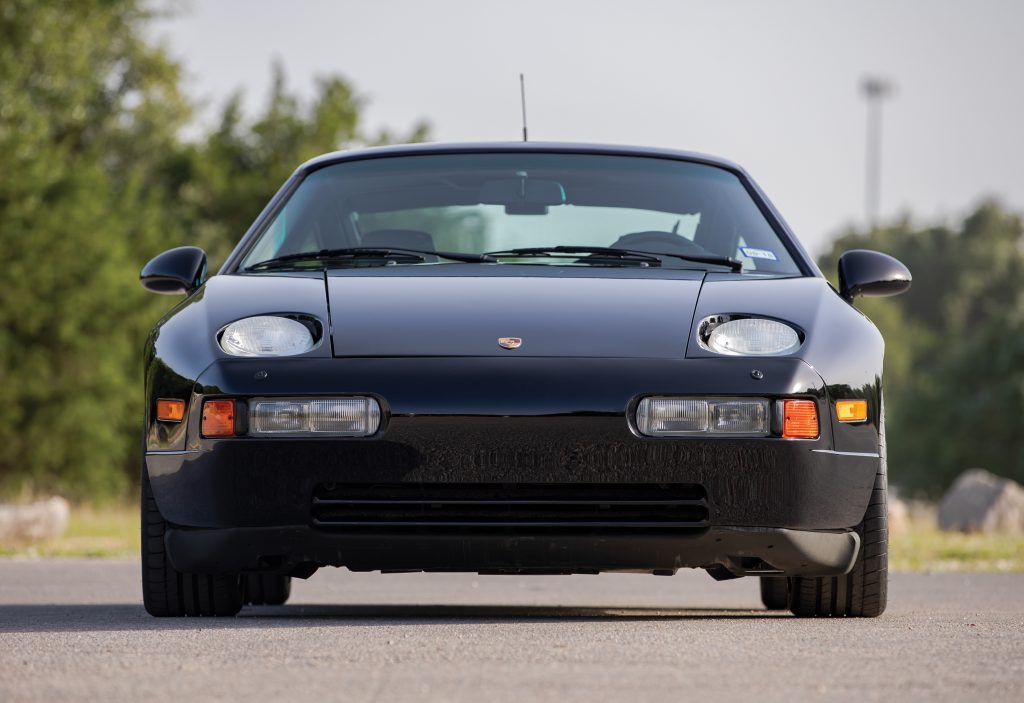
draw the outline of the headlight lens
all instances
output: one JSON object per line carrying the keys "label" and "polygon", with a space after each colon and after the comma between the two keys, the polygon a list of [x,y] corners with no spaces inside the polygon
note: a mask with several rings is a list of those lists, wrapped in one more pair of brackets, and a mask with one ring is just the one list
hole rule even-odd
{"label": "headlight lens", "polygon": [[801,341],[797,331],[785,323],[763,318],[742,318],[725,321],[714,326],[707,335],[705,343],[708,349],[717,353],[731,355],[772,356],[788,354],[799,348]]}
{"label": "headlight lens", "polygon": [[293,319],[277,316],[254,316],[231,323],[223,331],[220,341],[220,346],[226,353],[236,356],[290,356],[304,353],[312,349],[315,343],[312,335],[305,325]]}

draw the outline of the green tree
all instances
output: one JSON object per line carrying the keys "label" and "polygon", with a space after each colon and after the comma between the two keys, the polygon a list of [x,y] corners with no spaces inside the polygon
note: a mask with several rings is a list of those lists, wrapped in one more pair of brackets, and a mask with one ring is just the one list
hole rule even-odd
{"label": "green tree", "polygon": [[140,41],[140,28],[152,15],[134,1],[88,0],[73,3],[3,0],[0,4],[0,229],[4,282],[0,312],[0,380],[5,392],[0,408],[0,481],[7,491],[42,485],[69,492],[110,494],[122,486],[129,426],[138,438],[139,357],[144,319],[157,308],[139,290],[133,275],[140,252],[167,235],[169,226],[160,206],[158,158],[175,144],[177,131],[190,112],[178,90],[179,68],[160,50]]}
{"label": "green tree", "polygon": [[[163,50],[145,41],[145,29],[155,16],[146,0],[83,0],[73,3],[31,0],[0,0],[0,248],[4,261],[0,326],[0,492],[58,491],[77,498],[122,494],[137,476],[142,396],[141,349],[149,328],[174,300],[150,295],[138,286],[137,273],[147,260],[164,249],[190,242],[208,248],[214,268],[289,174],[301,162],[321,152],[391,139],[391,132],[365,133],[359,122],[364,101],[338,76],[320,79],[313,100],[305,103],[287,90],[282,70],[277,66],[268,107],[252,121],[245,119],[237,97],[226,104],[219,128],[195,143],[182,143],[178,135],[191,116],[190,104],[179,89],[180,68]],[[405,139],[425,138],[426,126],[420,123]]]}
{"label": "green tree", "polygon": [[1021,419],[1024,415],[1024,319],[1018,310],[983,323],[962,336],[937,362],[930,374],[917,377],[910,388],[913,396],[905,397],[900,407],[899,426],[905,429],[900,438],[900,457],[909,485],[928,493],[934,493],[950,484],[965,468],[982,467],[1024,483],[1024,435],[1021,431]]}
{"label": "green tree", "polygon": [[917,229],[906,219],[870,232],[849,231],[840,236],[819,263],[826,273],[834,273],[839,254],[851,248],[868,248],[887,252],[907,264],[915,278],[911,290],[903,296],[887,299],[863,299],[856,304],[878,325],[886,339],[886,396],[890,474],[895,482],[913,491],[935,496],[965,469],[977,466],[1024,481],[1024,434],[1019,431],[1024,399],[1024,225],[1020,216],[1004,210],[996,201],[985,201],[956,228],[942,226]]}
{"label": "green tree", "polygon": [[364,101],[344,78],[336,76],[317,79],[314,98],[305,103],[289,91],[283,68],[277,63],[272,68],[272,84],[269,98],[263,112],[251,121],[242,114],[240,94],[233,95],[222,110],[219,127],[198,144],[183,150],[172,166],[177,187],[174,194],[175,202],[185,209],[195,244],[206,249],[214,262],[222,261],[276,191],[298,165],[317,155],[354,146],[383,144],[392,141],[413,142],[425,140],[429,127],[421,121],[408,133],[397,138],[387,129],[367,135],[360,122]]}

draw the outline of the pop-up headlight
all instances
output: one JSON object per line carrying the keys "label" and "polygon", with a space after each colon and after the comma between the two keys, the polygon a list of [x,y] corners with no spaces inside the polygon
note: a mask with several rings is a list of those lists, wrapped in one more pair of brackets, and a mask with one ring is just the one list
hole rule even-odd
{"label": "pop-up headlight", "polygon": [[307,352],[315,346],[315,341],[309,327],[295,319],[274,315],[264,315],[245,318],[227,325],[220,336],[220,345],[224,352],[234,356],[291,356]]}
{"label": "pop-up headlight", "polygon": [[723,355],[744,356],[777,356],[789,354],[795,351],[801,346],[802,341],[798,331],[786,323],[766,318],[726,315],[716,315],[704,319],[698,329],[698,339],[704,348]]}

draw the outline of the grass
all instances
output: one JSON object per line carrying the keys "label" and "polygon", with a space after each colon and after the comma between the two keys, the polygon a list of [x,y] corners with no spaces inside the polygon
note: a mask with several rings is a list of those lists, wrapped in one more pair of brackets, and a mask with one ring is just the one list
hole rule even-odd
{"label": "grass", "polygon": [[[935,525],[934,511],[913,516],[905,532],[893,534],[890,541],[890,568],[895,571],[961,571],[1024,572],[1024,535],[965,534],[940,532]],[[134,504],[124,503],[100,507],[87,505],[73,507],[67,531],[63,536],[50,542],[27,547],[0,544],[0,556],[37,557],[136,557],[139,552],[138,506]]]}
{"label": "grass", "polygon": [[84,505],[72,507],[67,530],[60,538],[47,542],[29,546],[8,545],[0,544],[0,556],[39,557],[119,557],[138,556],[140,547],[139,510],[137,503],[125,503],[98,506]]}
{"label": "grass", "polygon": [[907,531],[890,536],[889,564],[892,571],[943,571],[1024,572],[1024,534],[967,534],[939,531],[933,517],[916,517],[911,519]]}

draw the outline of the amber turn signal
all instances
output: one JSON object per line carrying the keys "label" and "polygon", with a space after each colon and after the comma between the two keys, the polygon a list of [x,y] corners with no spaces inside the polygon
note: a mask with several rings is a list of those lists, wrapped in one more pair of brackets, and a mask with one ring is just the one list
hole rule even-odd
{"label": "amber turn signal", "polygon": [[840,400],[835,403],[837,420],[841,422],[859,422],[867,419],[867,400]]}
{"label": "amber turn signal", "polygon": [[234,400],[208,400],[203,403],[202,424],[202,435],[206,437],[225,437],[234,436],[235,404]]}
{"label": "amber turn signal", "polygon": [[798,400],[793,399],[783,401],[783,429],[782,436],[786,438],[792,438],[813,439],[818,437],[819,431],[817,408],[816,402],[812,400]]}
{"label": "amber turn signal", "polygon": [[183,400],[171,399],[157,399],[157,419],[161,421],[176,422],[181,422],[184,416],[185,408],[185,403]]}

